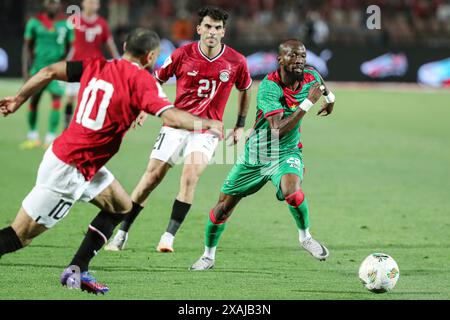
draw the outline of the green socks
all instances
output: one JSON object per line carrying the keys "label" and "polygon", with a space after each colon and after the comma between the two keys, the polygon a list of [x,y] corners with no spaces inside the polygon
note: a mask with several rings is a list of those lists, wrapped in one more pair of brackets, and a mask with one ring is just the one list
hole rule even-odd
{"label": "green socks", "polygon": [[208,221],[205,230],[205,246],[208,247],[216,247],[219,241],[219,239],[221,235],[225,229],[226,223],[218,224],[214,224],[208,216]]}
{"label": "green socks", "polygon": [[296,223],[297,227],[301,230],[305,230],[309,228],[309,208],[308,203],[306,198],[305,198],[299,207],[295,208],[289,205],[289,209]]}

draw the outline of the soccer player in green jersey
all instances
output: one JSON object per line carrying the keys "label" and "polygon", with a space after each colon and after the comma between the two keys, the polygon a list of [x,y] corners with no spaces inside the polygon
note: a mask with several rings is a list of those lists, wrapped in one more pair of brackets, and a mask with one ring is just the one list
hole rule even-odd
{"label": "soccer player in green jersey", "polygon": [[[72,43],[74,39],[74,33],[64,17],[59,15],[61,5],[59,0],[45,0],[44,5],[45,11],[32,18],[27,22],[25,30],[22,57],[22,68],[23,76],[25,81],[31,76],[35,75],[41,69],[52,64],[65,59]],[[28,149],[41,146],[37,127],[38,109],[38,105],[43,92],[48,91],[52,97],[52,109],[50,113],[48,132],[45,138],[44,148],[52,143],[56,135],[60,118],[61,97],[64,93],[64,85],[58,81],[52,81],[46,88],[32,97],[30,103],[28,115],[28,119],[29,131],[27,136],[27,140],[20,145],[20,149]]]}
{"label": "soccer player in green jersey", "polygon": [[314,257],[320,260],[325,260],[329,255],[328,249],[313,238],[309,231],[309,209],[307,200],[301,188],[301,184],[303,177],[303,161],[299,130],[302,119],[309,109],[324,95],[326,100],[317,115],[328,115],[332,112],[334,105],[334,96],[326,87],[320,75],[314,69],[306,67],[306,48],[299,40],[289,40],[282,43],[279,47],[278,61],[280,66],[279,70],[267,75],[260,85],[257,97],[257,110],[256,121],[253,130],[246,143],[245,150],[231,170],[222,187],[218,203],[210,212],[205,232],[205,251],[198,261],[191,266],[190,270],[206,270],[214,267],[215,253],[219,239],[233,210],[241,199],[258,191],[269,181],[273,183],[277,191],[276,195],[279,201],[285,200],[298,228],[300,245]]}

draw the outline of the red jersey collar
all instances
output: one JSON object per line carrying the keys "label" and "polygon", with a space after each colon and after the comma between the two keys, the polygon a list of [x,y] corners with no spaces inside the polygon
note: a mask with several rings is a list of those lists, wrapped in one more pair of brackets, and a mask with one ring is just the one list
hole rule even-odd
{"label": "red jersey collar", "polygon": [[215,57],[211,58],[210,58],[204,54],[201,50],[200,45],[200,41],[198,41],[197,44],[197,49],[200,55],[207,60],[207,61],[212,62],[218,59],[222,56],[225,51],[226,45],[224,44],[222,44],[222,48],[221,50]]}

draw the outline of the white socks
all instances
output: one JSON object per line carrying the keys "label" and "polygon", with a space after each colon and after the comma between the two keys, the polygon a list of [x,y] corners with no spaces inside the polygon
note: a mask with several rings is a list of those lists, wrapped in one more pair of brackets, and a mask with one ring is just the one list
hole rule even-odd
{"label": "white socks", "polygon": [[126,238],[127,236],[127,232],[124,231],[119,229],[116,236],[122,238]]}
{"label": "white socks", "polygon": [[215,259],[216,248],[218,247],[206,247],[205,245],[205,250],[203,256],[213,260]]}
{"label": "white socks", "polygon": [[27,135],[27,139],[30,140],[39,140],[39,135],[38,131],[29,131]]}
{"label": "white socks", "polygon": [[47,133],[45,139],[45,143],[49,145],[54,141],[56,137],[55,138],[55,134],[49,133]]}
{"label": "white socks", "polygon": [[312,237],[310,233],[309,232],[309,228],[305,229],[306,230],[299,229],[299,238],[300,242],[302,242]]}
{"label": "white socks", "polygon": [[165,232],[161,237],[160,242],[162,242],[170,244],[172,247],[174,239],[174,235],[170,234],[172,233]]}

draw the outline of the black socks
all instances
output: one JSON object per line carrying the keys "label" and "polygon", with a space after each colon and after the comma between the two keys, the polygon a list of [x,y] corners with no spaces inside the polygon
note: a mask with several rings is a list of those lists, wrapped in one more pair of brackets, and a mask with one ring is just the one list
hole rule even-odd
{"label": "black socks", "polygon": [[1,230],[0,231],[0,257],[4,254],[14,252],[22,248],[23,246],[21,242],[16,233],[12,227],[8,227]]}
{"label": "black socks", "polygon": [[139,214],[139,213],[145,208],[134,202],[133,203],[132,211],[125,215],[125,217],[119,229],[125,232],[129,232],[128,231],[135,220]]}
{"label": "black socks", "polygon": [[171,235],[175,235],[178,230],[186,217],[191,206],[191,204],[182,202],[175,199],[172,210],[171,218],[169,222],[168,226],[166,230],[167,232],[173,234]]}
{"label": "black socks", "polygon": [[79,267],[81,272],[88,271],[89,263],[91,260],[103,246],[111,236],[116,226],[122,221],[126,214],[115,214],[104,211],[101,211],[94,219],[91,223],[87,232],[81,244],[70,265],[75,265]]}

